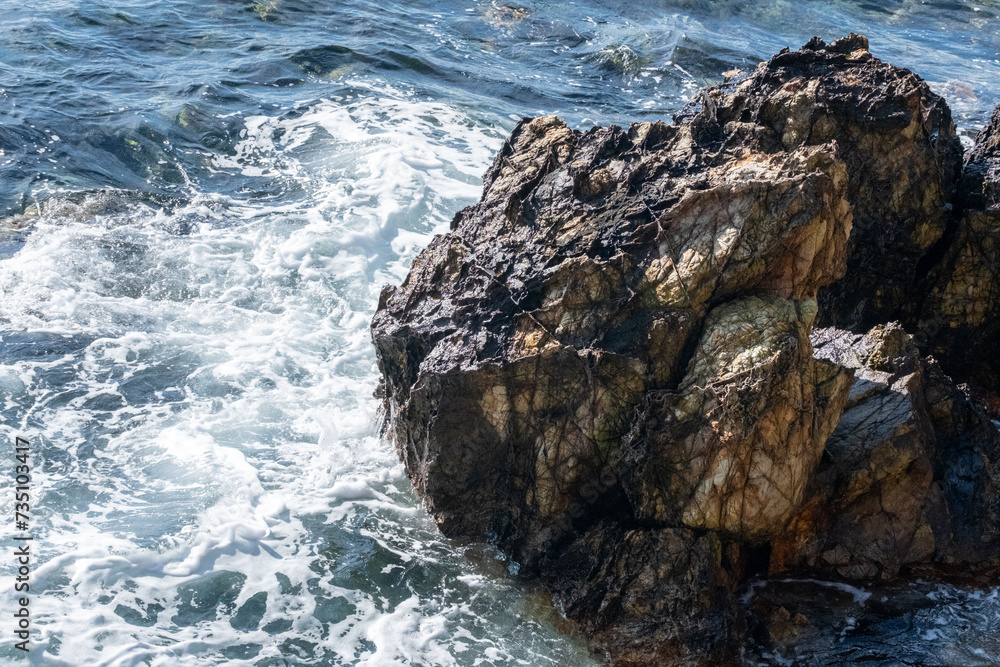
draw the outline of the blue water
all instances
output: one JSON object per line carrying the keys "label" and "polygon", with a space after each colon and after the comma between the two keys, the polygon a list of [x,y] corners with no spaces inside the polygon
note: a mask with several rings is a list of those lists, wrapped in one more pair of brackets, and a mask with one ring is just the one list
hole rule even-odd
{"label": "blue water", "polygon": [[[867,34],[874,55],[914,70],[946,97],[967,143],[1000,99],[1000,5],[995,2],[559,2],[504,5],[499,2],[58,2],[0,3],[0,438],[28,437],[36,447],[31,530],[38,559],[32,580],[33,652],[22,656],[0,623],[0,662],[58,665],[592,665],[582,639],[552,610],[544,593],[507,578],[504,566],[488,549],[445,541],[425,516],[390,447],[377,436],[376,370],[367,330],[381,284],[401,281],[413,256],[480,192],[480,176],[518,117],[556,113],[576,127],[670,117],[699,88],[817,35]],[[930,606],[903,635],[916,652],[1000,661],[993,635],[999,608],[991,591],[954,589],[955,601]],[[0,562],[0,610],[12,603],[12,564]],[[957,616],[968,627],[950,640],[939,621]],[[814,645],[811,664],[843,664]],[[857,625],[832,628],[833,640],[852,637]],[[0,516],[12,516],[12,494],[2,494]],[[760,661],[791,661],[793,647]],[[946,636],[961,652],[936,653]]]}

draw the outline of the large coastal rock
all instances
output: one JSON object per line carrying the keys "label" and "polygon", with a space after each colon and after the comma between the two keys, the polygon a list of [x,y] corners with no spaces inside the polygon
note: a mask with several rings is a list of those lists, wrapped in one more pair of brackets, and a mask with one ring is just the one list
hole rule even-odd
{"label": "large coastal rock", "polygon": [[937,333],[913,338],[892,319],[911,325],[929,312],[978,336],[977,323],[959,319],[944,305],[962,284],[993,285],[983,271],[994,261],[956,248],[979,238],[972,223],[952,215],[962,157],[947,107],[916,75],[873,58],[863,37],[852,35],[827,45],[817,38],[797,52],[783,52],[751,72],[703,93],[671,125],[660,122],[576,132],[554,117],[525,119],[517,125],[486,174],[481,202],[456,214],[448,234],[436,237],[416,259],[404,284],[384,288],[372,326],[388,434],[431,515],[446,535],[494,542],[524,576],[540,578],[611,663],[622,665],[735,665],[743,623],[734,593],[749,575],[792,571],[861,579],[895,577],[907,563],[991,561],[999,548],[1000,440],[985,413],[924,353],[937,344],[945,363],[962,364],[951,340]]}
{"label": "large coastal rock", "polygon": [[[707,526],[714,506],[726,506],[725,529],[740,534],[762,534],[772,529],[792,507],[748,509],[743,526],[737,517],[744,495],[738,475],[753,474],[795,503],[815,465],[849,383],[836,381],[837,372],[812,359],[808,333],[816,313],[816,290],[840,276],[851,222],[844,171],[833,146],[803,148],[787,153],[742,155],[739,161],[697,145],[688,126],[650,124],[577,133],[553,117],[521,122],[487,175],[482,203],[457,215],[453,233],[436,239],[416,260],[406,283],[384,292],[373,324],[391,432],[409,473],[442,529],[448,534],[493,539],[529,568],[559,540],[576,530],[574,513],[582,501],[589,521],[606,506],[596,499],[620,490],[592,486],[607,471],[615,471],[624,454],[622,443],[638,406],[651,391],[671,391],[679,428],[693,431],[704,469],[684,475],[698,497],[673,499],[680,511],[691,504],[689,526]],[[768,422],[739,435],[730,431],[748,411],[773,409]],[[727,465],[733,466],[732,482],[714,487],[711,480]]]}

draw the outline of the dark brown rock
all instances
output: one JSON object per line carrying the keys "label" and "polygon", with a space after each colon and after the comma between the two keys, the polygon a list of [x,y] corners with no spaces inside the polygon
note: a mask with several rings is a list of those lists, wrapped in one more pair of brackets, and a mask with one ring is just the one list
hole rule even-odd
{"label": "dark brown rock", "polygon": [[962,381],[968,382],[992,399],[994,412],[1000,411],[1000,355],[995,353],[997,342],[1000,338],[1000,106],[988,125],[982,130],[968,155],[957,202],[964,210],[941,246],[943,251],[932,267],[922,287],[926,294],[916,327],[922,348],[939,359],[947,372]]}
{"label": "dark brown rock", "polygon": [[1000,486],[1000,434],[982,410],[944,374],[932,358],[922,357],[912,339],[896,322],[861,335],[834,329],[816,330],[813,335],[817,356],[856,370],[853,388],[838,426],[827,442],[823,460],[809,484],[806,502],[783,534],[772,542],[771,572],[796,571],[819,572],[848,579],[894,579],[907,564],[934,562],[990,563],[1000,558]]}
{"label": "dark brown rock", "polygon": [[572,541],[558,556],[545,563],[542,571],[568,616],[579,619],[582,627],[614,665],[689,665],[701,667],[737,665],[741,624],[733,592],[738,582],[738,574],[723,567],[725,546],[714,533],[698,534],[687,528],[625,529],[620,522],[601,522]]}
{"label": "dark brown rock", "polygon": [[989,210],[1000,210],[1000,106],[993,113],[989,122],[978,135],[972,149],[965,155],[965,163],[959,192],[958,202],[963,209],[982,211]]}

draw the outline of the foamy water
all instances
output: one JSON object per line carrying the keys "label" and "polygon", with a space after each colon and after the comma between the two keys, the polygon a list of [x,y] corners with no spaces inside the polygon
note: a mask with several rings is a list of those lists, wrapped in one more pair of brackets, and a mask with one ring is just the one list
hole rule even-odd
{"label": "foamy water", "polygon": [[267,664],[294,656],[309,664],[538,664],[588,660],[580,644],[524,611],[531,602],[489,562],[478,568],[440,536],[419,506],[391,449],[379,438],[373,390],[378,380],[367,325],[381,284],[401,281],[414,254],[481,190],[480,177],[502,137],[495,128],[456,109],[361,81],[365,95],[304,105],[291,115],[247,117],[233,156],[220,157],[210,166],[292,181],[308,194],[301,203],[251,205],[191,190],[190,200],[170,210],[132,203],[125,192],[90,193],[75,203],[59,198],[46,205],[17,252],[0,263],[0,315],[8,331],[0,377],[7,410],[21,419],[4,427],[6,437],[26,432],[38,443],[45,470],[34,479],[36,543],[42,565],[34,572],[36,664],[131,665]]}
{"label": "foamy water", "polygon": [[[754,6],[731,2],[606,3],[594,1],[508,7],[498,2],[312,3],[284,0],[238,3],[126,0],[112,4],[42,1],[4,7],[0,70],[0,438],[28,437],[34,445],[32,488],[32,653],[23,656],[0,620],[0,663],[51,665],[589,665],[593,660],[541,592],[509,577],[505,564],[489,548],[444,540],[419,504],[390,446],[379,437],[375,363],[368,327],[382,284],[401,282],[414,255],[481,191],[481,177],[518,117],[556,112],[574,127],[668,118],[699,88],[817,34],[867,33],[877,56],[913,68],[948,98],[967,142],[997,101],[999,9],[985,2],[873,5],[839,1]],[[925,613],[900,632],[898,644],[946,663],[996,660],[997,591],[929,588]],[[870,597],[823,622],[835,640],[870,650],[880,592],[855,589]],[[839,664],[838,654],[807,642],[760,659],[794,661],[814,650],[817,664]],[[13,609],[13,559],[0,559],[0,618]],[[13,494],[0,492],[0,515],[12,517]],[[827,581],[819,590],[845,593]],[[897,590],[886,599],[911,600]]]}

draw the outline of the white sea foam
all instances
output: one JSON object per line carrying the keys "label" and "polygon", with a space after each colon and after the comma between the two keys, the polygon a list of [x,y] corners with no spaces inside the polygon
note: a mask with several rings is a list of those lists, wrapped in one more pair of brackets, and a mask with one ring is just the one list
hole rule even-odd
{"label": "white sea foam", "polygon": [[[497,664],[562,658],[584,665],[589,658],[578,641],[546,645],[556,630],[526,618],[515,588],[474,568],[440,537],[417,502],[393,453],[375,431],[377,379],[367,326],[382,282],[401,280],[413,256],[457,209],[479,196],[480,178],[503,133],[483,120],[375,83],[354,81],[365,95],[310,104],[287,116],[248,118],[233,157],[215,157],[214,170],[281,178],[309,193],[302,202],[274,206],[193,193],[189,201],[169,212],[144,205],[55,207],[35,221],[20,252],[0,262],[0,314],[25,340],[4,339],[13,351],[0,366],[0,390],[8,411],[20,411],[22,423],[4,425],[6,433],[25,432],[37,442],[44,469],[33,481],[38,510],[35,527],[40,563],[34,574],[35,663],[50,665],[241,665],[283,659],[303,664]],[[94,199],[128,195],[95,192]]]}

